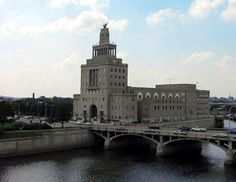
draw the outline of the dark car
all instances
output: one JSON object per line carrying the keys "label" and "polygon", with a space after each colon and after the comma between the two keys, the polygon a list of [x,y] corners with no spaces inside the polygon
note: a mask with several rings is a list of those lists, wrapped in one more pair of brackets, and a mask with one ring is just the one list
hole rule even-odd
{"label": "dark car", "polygon": [[181,131],[190,131],[191,129],[192,128],[185,126],[181,126],[183,127],[179,127],[178,130]]}
{"label": "dark car", "polygon": [[147,126],[151,129],[160,129],[160,126],[157,124],[150,124]]}
{"label": "dark car", "polygon": [[232,134],[236,134],[236,128],[233,128],[229,130],[229,133]]}

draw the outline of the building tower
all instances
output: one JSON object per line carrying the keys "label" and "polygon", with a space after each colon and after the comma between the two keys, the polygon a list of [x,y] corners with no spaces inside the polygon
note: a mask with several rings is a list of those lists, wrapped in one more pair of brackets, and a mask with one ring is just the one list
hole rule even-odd
{"label": "building tower", "polygon": [[[112,120],[111,116],[113,108],[118,108],[117,104],[112,104],[113,97],[116,95],[123,96],[128,93],[127,80],[128,65],[122,63],[122,59],[116,57],[116,44],[110,43],[109,38],[109,29],[107,28],[107,24],[104,24],[102,29],[100,31],[100,35],[99,44],[93,45],[92,50],[92,59],[87,59],[86,64],[81,66],[81,86],[80,95],[74,95],[74,117],[81,117],[87,120],[99,120],[97,121]],[[120,119],[121,117],[119,113]]]}

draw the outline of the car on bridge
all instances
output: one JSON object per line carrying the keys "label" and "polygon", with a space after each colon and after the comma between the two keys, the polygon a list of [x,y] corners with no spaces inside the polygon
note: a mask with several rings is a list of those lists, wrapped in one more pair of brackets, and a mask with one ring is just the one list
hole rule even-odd
{"label": "car on bridge", "polygon": [[227,138],[228,135],[224,133],[218,133],[213,135],[212,136],[212,137],[219,138]]}
{"label": "car on bridge", "polygon": [[233,128],[229,130],[229,133],[232,134],[236,134],[236,128]]}
{"label": "car on bridge", "polygon": [[157,124],[150,124],[148,125],[149,129],[160,129],[160,126]]}
{"label": "car on bridge", "polygon": [[206,132],[208,130],[205,128],[201,128],[197,126],[197,127],[192,128],[191,131],[198,132]]}
{"label": "car on bridge", "polygon": [[175,134],[180,135],[187,135],[187,132],[186,131],[177,130],[173,133]]}
{"label": "car on bridge", "polygon": [[190,127],[186,126],[182,126],[177,129],[180,131],[190,131],[192,129]]}
{"label": "car on bridge", "polygon": [[86,122],[82,124],[86,125],[92,125],[92,123],[90,122]]}

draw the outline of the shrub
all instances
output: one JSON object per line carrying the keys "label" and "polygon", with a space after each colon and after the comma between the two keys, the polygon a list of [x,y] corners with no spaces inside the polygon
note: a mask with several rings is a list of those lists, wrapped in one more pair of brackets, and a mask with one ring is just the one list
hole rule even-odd
{"label": "shrub", "polygon": [[21,129],[26,130],[32,130],[47,129],[52,129],[52,127],[46,124],[34,123],[30,124],[24,124],[23,128]]}
{"label": "shrub", "polygon": [[26,124],[27,123],[20,122],[16,122],[13,128],[15,129],[13,130],[22,130]]}

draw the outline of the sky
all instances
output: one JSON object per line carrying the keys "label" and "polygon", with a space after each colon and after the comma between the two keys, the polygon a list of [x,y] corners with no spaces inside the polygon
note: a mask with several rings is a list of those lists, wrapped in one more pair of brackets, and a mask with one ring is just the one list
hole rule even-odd
{"label": "sky", "polygon": [[232,96],[236,97],[236,0],[36,0],[0,0],[0,95],[19,97],[31,97],[34,91],[37,96],[53,96],[70,97],[80,92],[80,65],[86,63],[86,59],[91,58],[92,45],[98,43],[100,28],[107,21],[110,32],[110,41],[117,44],[117,54],[129,67],[128,86],[153,87],[157,84],[163,84],[190,83],[197,84],[197,88],[210,90],[211,96],[225,97]]}

